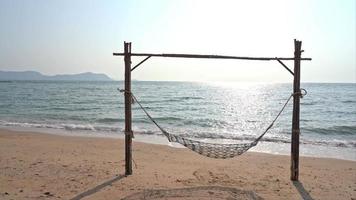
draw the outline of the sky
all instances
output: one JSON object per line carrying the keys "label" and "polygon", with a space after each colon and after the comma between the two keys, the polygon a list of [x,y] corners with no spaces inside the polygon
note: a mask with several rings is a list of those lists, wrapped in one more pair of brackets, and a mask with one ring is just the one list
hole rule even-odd
{"label": "sky", "polygon": [[[49,75],[88,72],[104,73],[116,80],[122,80],[124,76],[124,65],[122,57],[113,56],[112,52],[123,52],[123,41],[132,42],[132,52],[141,53],[184,53],[266,57],[293,57],[295,38],[302,41],[303,57],[311,57],[313,61],[303,61],[301,65],[301,81],[306,82],[349,82],[356,83],[356,31],[356,5],[355,0],[284,0],[278,1],[252,0],[248,1],[228,0],[211,1],[207,0],[121,0],[0,0],[0,70],[22,71],[33,70]],[[253,61],[168,58],[151,58],[133,72],[132,78],[137,80],[170,81],[215,81],[292,82],[292,77],[277,61]],[[145,57],[133,58],[134,65]],[[293,61],[285,61],[289,67],[293,69]]]}

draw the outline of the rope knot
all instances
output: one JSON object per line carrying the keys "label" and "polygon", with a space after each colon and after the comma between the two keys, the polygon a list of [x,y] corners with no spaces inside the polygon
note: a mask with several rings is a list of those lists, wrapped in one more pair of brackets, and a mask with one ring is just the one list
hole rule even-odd
{"label": "rope knot", "polygon": [[124,89],[117,88],[118,91],[122,93],[127,93],[131,94],[132,93]]}
{"label": "rope knot", "polygon": [[133,96],[132,92],[128,91],[124,89],[117,88],[118,91],[122,93],[125,93],[131,95],[131,104],[135,104],[135,100]]}
{"label": "rope knot", "polygon": [[303,98],[306,94],[307,96],[307,91],[304,89],[302,88],[301,87],[299,92],[292,93],[292,96],[300,96],[300,98]]}

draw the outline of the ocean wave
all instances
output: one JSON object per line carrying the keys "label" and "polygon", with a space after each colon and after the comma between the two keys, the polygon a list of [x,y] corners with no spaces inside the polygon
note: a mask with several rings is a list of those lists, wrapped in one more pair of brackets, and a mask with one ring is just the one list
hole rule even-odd
{"label": "ocean wave", "polygon": [[158,131],[146,130],[137,130],[137,128],[135,132],[134,130],[134,134],[138,134],[149,135],[164,135],[162,133]]}
{"label": "ocean wave", "polygon": [[164,103],[175,102],[179,102],[189,100],[200,100],[205,98],[201,97],[196,97],[186,96],[182,96],[184,97],[180,97],[165,99],[161,99],[157,100],[159,99],[149,100],[139,100],[141,104],[145,104],[158,103]]}
{"label": "ocean wave", "polygon": [[61,125],[64,129],[69,130],[89,130],[94,131],[97,129],[93,128],[95,127],[89,124],[85,125],[71,124],[63,124]]}
{"label": "ocean wave", "polygon": [[314,120],[304,119],[300,119],[300,122],[309,122]]}
{"label": "ocean wave", "polygon": [[13,126],[17,127],[34,128],[41,128],[58,129],[62,129],[72,131],[114,131],[118,130],[118,128],[112,127],[95,126],[91,124],[75,124],[71,123],[63,124],[65,123],[57,124],[47,124],[39,123],[19,122],[14,122],[0,121],[0,125],[3,126]]}
{"label": "ocean wave", "polygon": [[[55,124],[50,123],[46,124],[37,123],[21,122],[15,122],[1,121],[0,119],[0,126],[10,126],[30,128],[41,128],[56,129],[60,129],[73,132],[77,131],[81,132],[86,131],[98,133],[98,134],[106,132],[115,133],[123,133],[123,127],[102,125],[86,124],[63,123]],[[250,142],[255,140],[258,136],[246,132],[238,135],[234,134],[225,133],[207,132],[192,131],[179,134],[179,132],[172,132],[172,134],[176,134],[188,138],[195,139],[201,141],[210,141],[217,142],[226,141],[226,143],[235,143]],[[300,143],[303,144],[308,145],[329,146],[343,148],[356,148],[356,140],[344,139],[346,140],[340,140],[335,139],[329,140],[313,138],[309,138],[307,139],[301,139]],[[261,139],[262,142],[281,143],[287,144],[290,143],[290,138],[285,136],[277,135],[267,135]],[[133,128],[135,134],[152,135],[164,135],[158,130],[147,130],[137,127]],[[354,131],[355,126],[346,126],[346,127]],[[112,120],[115,118],[106,118]],[[345,129],[345,126],[340,128]],[[338,130],[340,127],[337,127]]]}
{"label": "ocean wave", "polygon": [[178,100],[196,100],[205,99],[202,97],[196,97],[188,96],[185,96],[181,97],[177,97]]}
{"label": "ocean wave", "polygon": [[[154,120],[158,122],[158,123],[162,123],[163,125],[163,123],[170,124],[176,123],[183,120],[182,118],[176,117],[154,117]],[[151,123],[150,119],[145,116],[141,117],[137,117],[134,119],[133,120],[134,122],[139,123],[152,124],[152,121]]]}
{"label": "ocean wave", "polygon": [[206,118],[202,118],[198,119],[186,119],[182,121],[183,125],[194,125],[199,126],[205,128],[222,128],[231,127],[232,125],[232,124],[225,120],[212,119]]}
{"label": "ocean wave", "polygon": [[316,141],[305,140],[300,143],[305,144],[306,144],[322,146],[330,146],[337,147],[352,148],[356,148],[356,141],[343,141],[339,140],[323,141],[322,140]]}
{"label": "ocean wave", "polygon": [[344,100],[340,102],[344,103],[356,103],[356,101],[354,100]]}
{"label": "ocean wave", "polygon": [[[124,131],[123,127],[117,126],[119,125],[113,126],[98,125],[88,124],[82,124],[66,123],[54,124],[50,123],[46,124],[42,123],[17,122],[12,122],[4,121],[0,120],[0,126],[16,127],[31,128],[41,128],[54,129],[58,129],[75,132],[76,131],[87,131],[100,133],[101,132],[114,132],[119,133],[124,132]],[[137,129],[137,133],[142,134],[152,135],[153,134],[158,134],[159,136],[160,132],[159,131],[145,130]],[[108,119],[112,119],[114,118],[110,118]]]}
{"label": "ocean wave", "polygon": [[301,102],[300,105],[315,105],[318,103],[316,102]]}
{"label": "ocean wave", "polygon": [[105,123],[122,122],[126,121],[124,120],[126,119],[118,118],[100,118],[102,119],[97,119],[96,122]]}
{"label": "ocean wave", "polygon": [[60,129],[63,128],[59,125],[47,124],[27,123],[29,122],[12,122],[0,121],[0,125],[3,126],[13,126],[29,128],[47,128]]}
{"label": "ocean wave", "polygon": [[356,135],[356,126],[352,126],[353,125],[349,126],[335,126],[322,128],[318,127],[312,128],[303,128],[303,130],[312,133],[316,133],[324,135],[341,135],[339,134],[346,135]]}
{"label": "ocean wave", "polygon": [[169,121],[167,122],[172,121],[178,121],[183,119],[178,117],[173,117],[169,116],[171,117],[155,117],[154,119],[158,121]]}
{"label": "ocean wave", "polygon": [[178,102],[182,100],[178,99],[163,99],[161,100],[139,100],[140,103],[145,105],[150,104],[163,103]]}
{"label": "ocean wave", "polygon": [[85,111],[98,110],[101,108],[97,107],[50,107],[52,108],[48,108],[44,110],[53,111]]}

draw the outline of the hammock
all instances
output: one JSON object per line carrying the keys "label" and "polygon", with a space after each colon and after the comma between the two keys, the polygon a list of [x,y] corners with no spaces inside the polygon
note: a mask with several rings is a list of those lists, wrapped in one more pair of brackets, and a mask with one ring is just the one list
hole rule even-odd
{"label": "hammock", "polygon": [[[272,122],[265,130],[262,134],[253,141],[249,143],[228,143],[230,144],[212,143],[204,142],[186,138],[178,135],[172,134],[163,129],[155,120],[146,110],[132,93],[130,93],[133,99],[139,106],[144,112],[147,116],[160,130],[167,138],[171,142],[175,142],[181,144],[191,150],[202,155],[212,158],[221,159],[233,158],[234,157],[243,154],[251,148],[257,145],[257,144],[268,131],[273,127],[274,123],[278,118],[283,111],[293,95],[292,93],[289,97],[285,103],[282,108]],[[122,92],[127,92],[124,90],[119,90]]]}

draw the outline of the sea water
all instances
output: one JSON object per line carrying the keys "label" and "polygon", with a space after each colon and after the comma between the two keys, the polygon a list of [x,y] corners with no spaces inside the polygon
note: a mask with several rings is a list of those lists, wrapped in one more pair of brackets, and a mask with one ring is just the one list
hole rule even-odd
{"label": "sea water", "polygon": [[[155,120],[168,132],[203,141],[229,143],[243,140],[250,141],[256,138],[267,128],[278,113],[292,92],[292,83],[250,83],[228,82],[166,82],[132,81],[132,92]],[[100,82],[36,81],[2,81],[0,85],[0,127],[4,128],[22,130],[33,130],[70,135],[96,136],[103,137],[123,137],[124,123],[124,95],[117,90],[123,88],[123,81]],[[300,128],[301,126],[300,147],[301,154],[307,156],[329,157],[356,160],[356,84],[352,83],[345,84],[327,83],[302,83],[301,87],[306,89],[308,94],[301,99]],[[283,154],[289,154],[290,150],[292,115],[292,99],[271,130],[265,135],[260,143],[250,150],[254,151]],[[133,128],[136,140],[155,143],[168,144],[160,131],[148,118],[136,103],[132,105],[133,119]]]}

